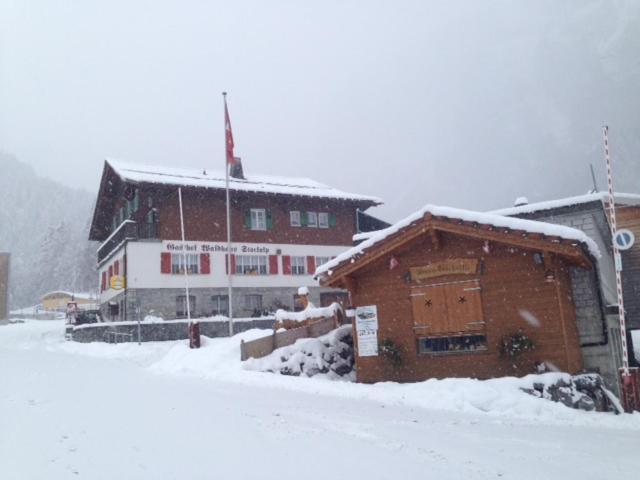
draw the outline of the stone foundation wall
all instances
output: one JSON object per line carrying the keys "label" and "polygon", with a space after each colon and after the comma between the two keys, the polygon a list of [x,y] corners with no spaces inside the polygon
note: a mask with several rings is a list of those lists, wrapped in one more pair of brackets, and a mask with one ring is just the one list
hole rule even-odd
{"label": "stone foundation wall", "polygon": [[[71,340],[83,343],[112,341],[123,342],[138,342],[138,322],[108,322],[104,323],[68,327],[67,332]],[[140,322],[140,342],[183,340],[188,339],[188,323],[185,319],[176,321],[158,322],[151,323],[147,322]],[[200,334],[211,338],[220,337],[227,337],[229,333],[228,322],[223,320],[199,320]],[[272,328],[275,321],[275,318],[262,318],[260,319],[235,321],[233,325],[234,334],[255,328],[266,329]]]}
{"label": "stone foundation wall", "polygon": [[[104,319],[110,321],[137,321],[137,308],[139,308],[141,320],[150,315],[166,319],[175,319],[177,311],[177,297],[185,295],[185,289],[128,289],[110,300],[110,303],[126,304],[126,313],[121,312],[117,318],[110,315],[109,303],[101,304],[101,311]],[[233,313],[235,318],[250,317],[254,314],[254,309],[248,306],[246,296],[251,295],[260,295],[262,299],[262,310],[268,312],[274,312],[278,309],[294,310],[294,296],[297,292],[297,288],[281,287],[249,288],[233,287]],[[195,309],[191,312],[192,318],[201,318],[210,317],[216,313],[217,304],[213,300],[213,296],[226,296],[228,292],[226,288],[192,288],[189,295],[195,297]],[[309,287],[310,299],[316,306],[320,306],[320,293],[342,292],[340,290],[318,287]]]}

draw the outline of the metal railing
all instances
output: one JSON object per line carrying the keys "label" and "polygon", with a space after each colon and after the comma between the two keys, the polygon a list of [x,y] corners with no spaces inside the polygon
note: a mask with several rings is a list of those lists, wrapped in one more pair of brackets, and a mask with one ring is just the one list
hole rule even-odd
{"label": "metal railing", "polygon": [[158,223],[139,223],[131,221],[126,221],[100,246],[97,252],[98,256],[98,264],[106,258],[120,245],[126,240],[153,239],[158,239]]}

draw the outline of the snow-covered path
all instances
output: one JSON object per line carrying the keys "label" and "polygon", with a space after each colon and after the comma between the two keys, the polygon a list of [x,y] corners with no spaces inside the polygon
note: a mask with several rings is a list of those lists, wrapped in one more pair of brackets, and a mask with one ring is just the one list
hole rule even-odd
{"label": "snow-covered path", "polygon": [[[185,376],[160,375],[149,370],[150,357],[166,355],[170,345],[144,347],[150,354],[137,356],[83,355],[77,351],[90,346],[63,345],[59,323],[49,322],[0,327],[0,479],[61,479],[68,478],[111,479],[315,478],[429,478],[448,479],[471,478],[569,478],[596,479],[632,477],[640,472],[640,429],[609,423],[605,425],[556,425],[524,419],[387,404],[376,401],[315,394],[283,388]],[[246,372],[251,375],[274,377],[268,374]]]}

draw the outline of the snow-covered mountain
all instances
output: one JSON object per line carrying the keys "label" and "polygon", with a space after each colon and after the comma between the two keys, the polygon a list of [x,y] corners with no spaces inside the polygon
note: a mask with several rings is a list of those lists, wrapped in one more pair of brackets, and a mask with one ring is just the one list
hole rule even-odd
{"label": "snow-covered mountain", "polygon": [[0,251],[11,252],[10,308],[27,306],[37,303],[40,295],[50,290],[61,289],[75,291],[90,291],[96,289],[95,258],[96,245],[88,240],[88,228],[93,202],[93,195],[73,184],[63,185],[41,177],[30,167],[8,154],[0,152],[0,238]]}

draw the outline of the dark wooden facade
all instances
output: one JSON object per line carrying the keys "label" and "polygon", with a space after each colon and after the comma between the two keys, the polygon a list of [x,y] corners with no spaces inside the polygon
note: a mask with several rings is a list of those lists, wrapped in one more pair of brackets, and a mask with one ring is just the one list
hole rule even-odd
{"label": "dark wooden facade", "polygon": [[[533,373],[536,362],[544,362],[552,368],[574,373],[582,369],[582,356],[579,344],[569,271],[571,267],[591,268],[591,258],[580,245],[542,236],[441,219],[428,218],[376,244],[354,261],[346,261],[334,268],[332,275],[321,277],[321,285],[348,288],[354,306],[377,305],[379,326],[378,342],[394,344],[401,352],[402,364],[396,365],[383,355],[356,358],[357,378],[359,382],[398,381],[418,381],[430,378],[459,377],[485,378]],[[473,335],[486,340],[486,346],[469,351],[424,352],[420,346],[434,339],[455,337],[468,338]],[[536,348],[512,360],[501,354],[502,338],[521,332],[533,340]],[[467,262],[467,268],[444,268],[441,275],[430,273],[422,278],[415,269],[427,266],[432,270],[439,265],[455,264]]]}
{"label": "dark wooden facade", "polygon": [[[356,230],[356,211],[368,209],[374,202],[289,195],[230,191],[232,208],[231,213],[233,238],[234,242],[250,242],[322,245],[350,245]],[[126,218],[141,224],[148,223],[148,214],[152,208],[156,213],[154,221],[158,225],[154,230],[159,239],[179,239],[181,235],[179,209],[176,185],[142,183],[133,185],[123,182],[106,163],[89,238],[103,242],[112,233],[114,225],[112,219],[127,202],[124,192],[128,186],[136,189],[138,197],[138,209]],[[226,241],[226,207],[224,190],[192,187],[183,187],[183,202],[186,240],[213,241]],[[289,214],[291,210],[303,211],[326,212],[332,215],[332,224],[330,228],[308,228],[291,226]],[[246,211],[253,208],[265,208],[270,216],[270,228],[264,231],[251,230],[245,226]]]}

